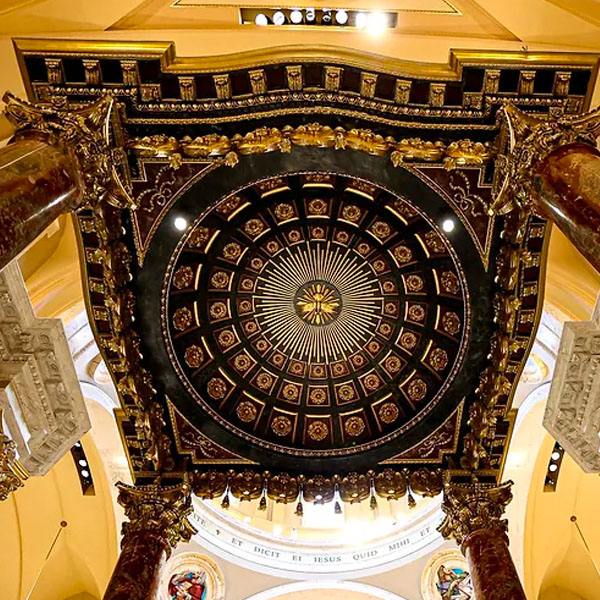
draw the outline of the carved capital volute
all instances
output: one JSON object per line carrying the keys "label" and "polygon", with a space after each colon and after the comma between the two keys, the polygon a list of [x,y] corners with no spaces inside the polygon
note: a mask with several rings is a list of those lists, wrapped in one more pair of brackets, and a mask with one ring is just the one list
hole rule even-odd
{"label": "carved capital volute", "polygon": [[47,106],[37,105],[20,99],[7,92],[2,99],[6,103],[4,114],[16,129],[16,139],[25,134],[38,134],[50,144],[60,145],[71,151],[77,159],[83,180],[83,194],[82,205],[94,207],[103,200],[119,208],[128,207],[133,208],[133,202],[120,183],[115,168],[115,150],[111,144],[109,132],[111,115],[114,102],[110,96],[105,96],[94,102],[81,107],[71,108],[65,102]]}
{"label": "carved capital volute", "polygon": [[511,487],[513,481],[508,481],[498,486],[490,484],[470,484],[446,483],[444,487],[444,496],[441,510],[445,513],[445,519],[438,529],[445,539],[454,538],[461,546],[471,534],[481,530],[490,530],[506,533],[508,526],[507,520],[502,518],[505,508],[512,499]]}
{"label": "carved capital volute", "polygon": [[123,535],[123,546],[129,537],[144,534],[153,535],[160,538],[165,544],[167,554],[176,547],[177,543],[189,541],[196,532],[195,528],[189,523],[188,518],[193,511],[191,500],[191,487],[185,481],[183,484],[172,486],[160,486],[156,485],[140,486],[131,486],[121,483],[116,484],[119,490],[118,502],[124,509],[127,522],[123,523],[122,531]]}
{"label": "carved capital volute", "polygon": [[563,116],[552,119],[542,119],[520,110],[508,103],[501,111],[502,125],[499,153],[496,162],[496,172],[494,186],[494,201],[490,209],[490,214],[505,214],[518,207],[535,209],[533,198],[535,176],[542,162],[548,155],[562,146],[578,142],[582,142],[595,146],[596,140],[600,134],[600,108],[584,114]]}
{"label": "carved capital volute", "polygon": [[23,486],[23,482],[27,479],[28,475],[24,468],[20,464],[17,458],[16,443],[5,435],[2,426],[2,410],[0,407],[0,501],[6,500],[11,493]]}

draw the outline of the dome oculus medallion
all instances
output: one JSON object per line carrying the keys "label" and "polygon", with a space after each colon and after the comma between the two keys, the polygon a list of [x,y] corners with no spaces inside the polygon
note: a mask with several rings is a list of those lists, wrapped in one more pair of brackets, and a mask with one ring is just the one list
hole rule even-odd
{"label": "dome oculus medallion", "polygon": [[445,235],[427,215],[403,198],[370,182],[321,173],[305,173],[265,179],[236,191],[205,212],[182,237],[171,258],[163,292],[163,335],[179,378],[193,398],[213,420],[246,441],[284,453],[301,456],[345,455],[378,446],[405,432],[422,419],[438,404],[460,365],[465,349],[465,329],[469,322],[467,289],[461,267]]}

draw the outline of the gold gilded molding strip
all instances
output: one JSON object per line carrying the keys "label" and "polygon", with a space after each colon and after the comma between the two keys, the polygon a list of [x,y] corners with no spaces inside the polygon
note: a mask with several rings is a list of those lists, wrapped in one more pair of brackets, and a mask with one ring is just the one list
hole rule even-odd
{"label": "gold gilded molding strip", "polygon": [[177,57],[173,42],[143,42],[103,40],[75,40],[36,38],[16,38],[14,42],[17,53],[20,58],[30,55],[107,58],[160,59],[163,72],[181,74],[197,74],[289,63],[325,63],[381,72],[401,77],[411,76],[421,79],[439,79],[449,81],[461,80],[463,66],[502,66],[514,68],[539,66],[598,69],[599,55],[592,53],[569,53],[468,50],[451,49],[448,64],[424,63],[398,59],[336,46],[322,45],[307,46],[301,45],[282,46],[208,57]]}
{"label": "gold gilded molding strip", "polygon": [[375,156],[388,156],[395,167],[406,161],[442,163],[447,170],[468,166],[479,166],[489,163],[493,157],[492,144],[463,140],[455,141],[447,145],[440,141],[433,142],[415,138],[396,140],[392,136],[384,137],[366,129],[355,129],[347,130],[341,127],[334,128],[316,123],[296,127],[288,126],[281,129],[262,127],[243,135],[237,134],[231,137],[215,134],[199,136],[194,139],[187,137],[180,140],[162,134],[133,139],[128,146],[135,155],[146,158],[168,158],[175,167],[181,164],[182,158],[222,158],[229,167],[239,163],[239,156],[277,151],[288,153],[295,146],[357,150]]}
{"label": "gold gilded molding strip", "polygon": [[[448,8],[447,10],[433,9],[405,8],[399,7],[394,9],[394,12],[401,13],[432,15],[462,15],[461,11],[448,0],[441,0]],[[199,2],[184,0],[174,0],[170,7],[182,9],[189,8],[245,8],[243,4],[227,3],[220,4]],[[287,4],[276,4],[277,8],[286,9],[293,9],[299,6],[296,4]],[[363,8],[358,7],[351,9],[354,11],[369,12],[368,3],[364,1]],[[266,2],[264,7],[253,6],[252,9],[267,8]],[[343,7],[332,7],[333,11]],[[299,8],[306,10],[306,7]]]}
{"label": "gold gilded molding strip", "polygon": [[434,130],[489,131],[498,131],[497,124],[470,124],[466,125],[462,123],[435,123],[412,121],[403,121],[336,107],[319,107],[301,107],[249,113],[219,117],[163,118],[125,118],[124,124],[129,125],[190,125],[244,122],[266,118],[281,116],[302,114],[320,116],[324,114],[361,118],[377,123],[392,126],[426,130],[430,129]]}

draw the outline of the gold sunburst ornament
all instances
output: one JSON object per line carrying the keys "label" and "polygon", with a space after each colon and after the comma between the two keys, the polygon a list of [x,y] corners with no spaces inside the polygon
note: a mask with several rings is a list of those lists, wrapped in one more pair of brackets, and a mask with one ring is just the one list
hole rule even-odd
{"label": "gold sunburst ornament", "polygon": [[341,303],[339,293],[330,285],[324,282],[315,282],[304,286],[301,289],[296,301],[297,309],[301,318],[310,324],[318,326],[327,324],[333,320],[338,316]]}

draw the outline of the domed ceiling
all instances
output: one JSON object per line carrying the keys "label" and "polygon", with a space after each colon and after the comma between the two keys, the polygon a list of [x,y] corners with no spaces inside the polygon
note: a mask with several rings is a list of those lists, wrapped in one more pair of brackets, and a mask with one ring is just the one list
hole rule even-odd
{"label": "domed ceiling", "polygon": [[[397,171],[380,158],[333,157],[337,170],[288,170],[327,156],[322,150],[294,151],[288,156],[253,161],[253,176],[262,168],[279,174],[236,186],[246,176],[240,168],[218,186],[231,188],[228,193],[215,189],[220,173],[206,176],[183,196],[157,230],[139,275],[140,290],[145,290],[140,324],[156,342],[149,358],[155,373],[168,374],[169,399],[200,431],[235,452],[264,464],[276,458],[282,469],[309,471],[324,460],[342,470],[348,457],[367,467],[409,448],[435,424],[442,424],[460,404],[466,373],[457,378],[465,359],[479,364],[486,354],[491,306],[488,298],[473,306],[468,278],[478,282],[479,291],[492,283],[480,260],[469,260],[478,252],[468,232],[437,192],[409,173]],[[174,214],[191,224],[180,234],[174,226]],[[446,217],[457,229],[445,235],[439,224]]]}
{"label": "domed ceiling", "polygon": [[538,320],[546,231],[545,221],[516,210],[504,218],[489,214],[497,155],[503,148],[496,114],[506,98],[536,111],[577,112],[587,106],[595,61],[584,55],[536,55],[536,62],[519,54],[455,53],[449,66],[413,65],[330,51],[226,57],[211,63],[205,59],[178,59],[169,45],[82,44],[74,54],[58,41],[22,40],[17,44],[32,99],[53,104],[91,100],[108,90],[115,98],[110,134],[120,185],[136,208],[119,209],[108,204],[78,213],[89,298],[89,310],[107,366],[117,384],[123,407],[119,421],[135,477],[140,481],[179,479],[187,472],[199,497],[269,497],[285,502],[341,499],[350,502],[409,494],[433,495],[441,491],[443,472],[492,482],[500,474],[511,427],[510,401]]}

